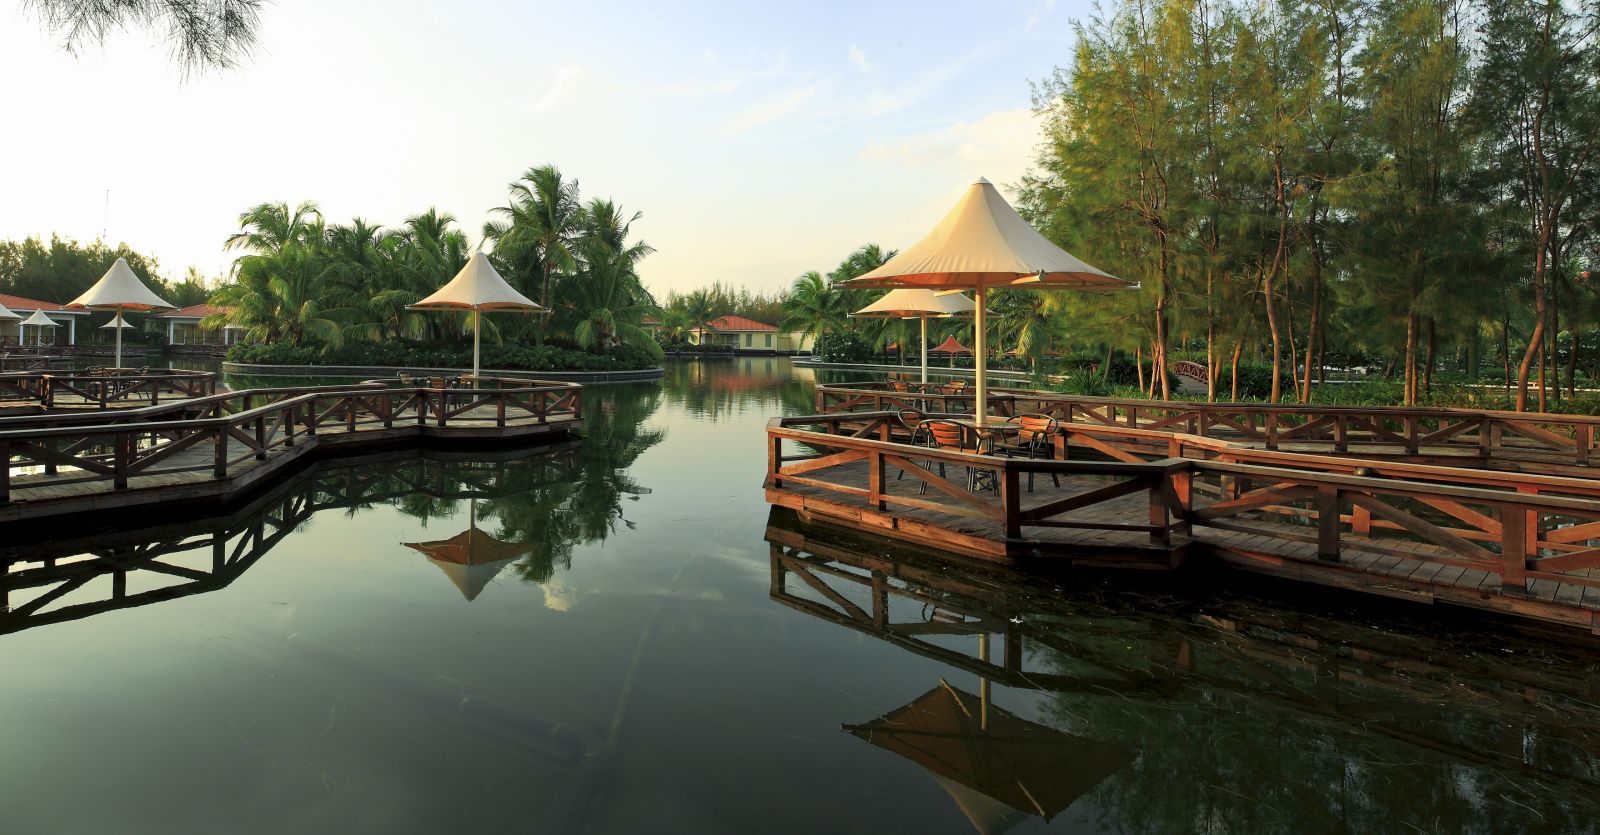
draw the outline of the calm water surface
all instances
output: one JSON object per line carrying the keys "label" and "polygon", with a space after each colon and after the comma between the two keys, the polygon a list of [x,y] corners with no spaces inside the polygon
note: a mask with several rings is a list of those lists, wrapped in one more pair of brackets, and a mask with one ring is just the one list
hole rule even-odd
{"label": "calm water surface", "polygon": [[[1595,655],[1420,608],[1395,610],[1259,584],[1087,574],[1021,578],[771,518],[761,495],[766,419],[811,408],[813,376],[777,358],[674,363],[663,383],[590,389],[586,441],[530,450],[404,452],[325,462],[216,519],[152,519],[149,531],[70,529],[48,542],[7,542],[0,557],[58,560],[54,572],[33,561],[12,567],[0,635],[0,833],[235,832],[1594,832],[1600,819],[1600,689]],[[121,581],[126,604],[104,603]]]}

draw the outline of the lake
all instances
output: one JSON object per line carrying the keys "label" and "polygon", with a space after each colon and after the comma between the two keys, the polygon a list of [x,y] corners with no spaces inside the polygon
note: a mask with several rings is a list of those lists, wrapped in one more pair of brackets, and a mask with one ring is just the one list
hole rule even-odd
{"label": "lake", "polygon": [[12,567],[0,621],[0,833],[897,832],[1595,832],[1600,823],[1600,654],[1429,606],[1392,606],[1235,575],[1013,572],[953,561],[771,515],[761,493],[766,420],[811,410],[815,374],[779,357],[671,362],[662,383],[586,389],[587,438],[554,446],[470,451],[431,449],[323,461],[228,511],[207,518],[150,516],[148,530],[78,525],[47,541],[0,543]]}

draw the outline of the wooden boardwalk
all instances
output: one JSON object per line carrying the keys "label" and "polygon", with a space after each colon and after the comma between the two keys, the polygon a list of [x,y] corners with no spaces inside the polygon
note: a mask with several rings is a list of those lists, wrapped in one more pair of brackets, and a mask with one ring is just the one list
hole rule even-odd
{"label": "wooden boardwalk", "polygon": [[888,536],[947,552],[998,562],[1162,569],[1200,562],[1424,603],[1449,603],[1600,633],[1600,481],[1275,450],[1142,429],[1064,424],[1059,429],[1054,460],[1013,458],[928,449],[899,442],[894,412],[856,412],[777,419],[768,428],[767,500],[812,519]]}
{"label": "wooden boardwalk", "polygon": [[0,450],[9,464],[0,474],[0,522],[55,518],[88,512],[123,512],[173,503],[227,501],[315,457],[355,450],[430,442],[490,443],[564,437],[582,424],[579,385],[519,381],[500,389],[439,389],[389,386],[380,383],[289,389],[257,389],[94,415],[58,414],[0,419]]}

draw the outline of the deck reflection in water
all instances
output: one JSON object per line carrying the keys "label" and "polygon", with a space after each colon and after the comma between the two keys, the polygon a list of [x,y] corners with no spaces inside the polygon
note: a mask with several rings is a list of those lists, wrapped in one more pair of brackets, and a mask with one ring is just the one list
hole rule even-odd
{"label": "deck reflection in water", "polygon": [[478,525],[478,500],[487,503],[574,481],[579,468],[579,443],[497,453],[402,452],[323,461],[225,515],[126,530],[93,532],[73,537],[14,538],[0,549],[0,635],[219,589],[231,584],[283,540],[318,514],[390,505],[424,519],[441,506],[464,500],[469,501],[469,528],[448,540],[405,544],[439,567],[467,600],[473,600],[500,571],[524,557],[532,557],[524,572],[549,574],[534,564],[547,543],[530,537],[508,542],[484,532]]}
{"label": "deck reflection in water", "polygon": [[[829,527],[804,524],[789,511],[775,508],[769,521],[772,599],[797,611],[880,639],[946,665],[950,671],[872,721],[846,722],[842,728],[928,772],[979,832],[1001,832],[1031,818],[1066,817],[1112,831],[1300,831],[1311,820],[1319,831],[1395,831],[1397,808],[1436,831],[1592,831],[1600,803],[1600,680],[1594,651],[1494,635],[1471,623],[1419,635],[1415,621],[1374,608],[1352,619],[1349,600],[1321,615],[1315,602],[1299,601],[1288,607],[1238,593],[1197,595],[1165,579],[1139,590],[1125,582],[1085,582],[1079,573],[1068,590],[1053,580],[949,561]],[[996,702],[1021,705],[1033,720],[999,707]]]}

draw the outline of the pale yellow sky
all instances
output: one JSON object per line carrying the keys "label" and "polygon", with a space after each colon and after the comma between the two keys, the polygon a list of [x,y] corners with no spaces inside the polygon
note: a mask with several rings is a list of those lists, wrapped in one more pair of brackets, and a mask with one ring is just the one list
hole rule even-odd
{"label": "pale yellow sky", "polygon": [[316,199],[333,222],[357,215],[389,225],[430,206],[456,214],[475,242],[488,209],[505,201],[507,183],[532,164],[554,163],[581,182],[585,197],[608,196],[646,216],[634,229],[659,250],[640,269],[653,291],[682,290],[715,280],[771,291],[807,269],[828,269],[861,242],[902,247],[926,232],[965,185],[980,175],[1011,184],[1024,172],[1038,138],[1028,85],[1070,58],[1069,10],[1048,0],[971,4],[673,4],[473,3],[283,0],[266,8],[259,52],[235,71],[184,81],[159,42],[131,32],[73,58],[14,4],[0,4],[0,77],[8,78],[7,125],[0,132],[0,159],[5,160],[0,239],[56,232],[88,241],[101,233],[155,255],[172,278],[191,266],[219,275],[230,259],[220,248],[242,210],[258,202]]}

